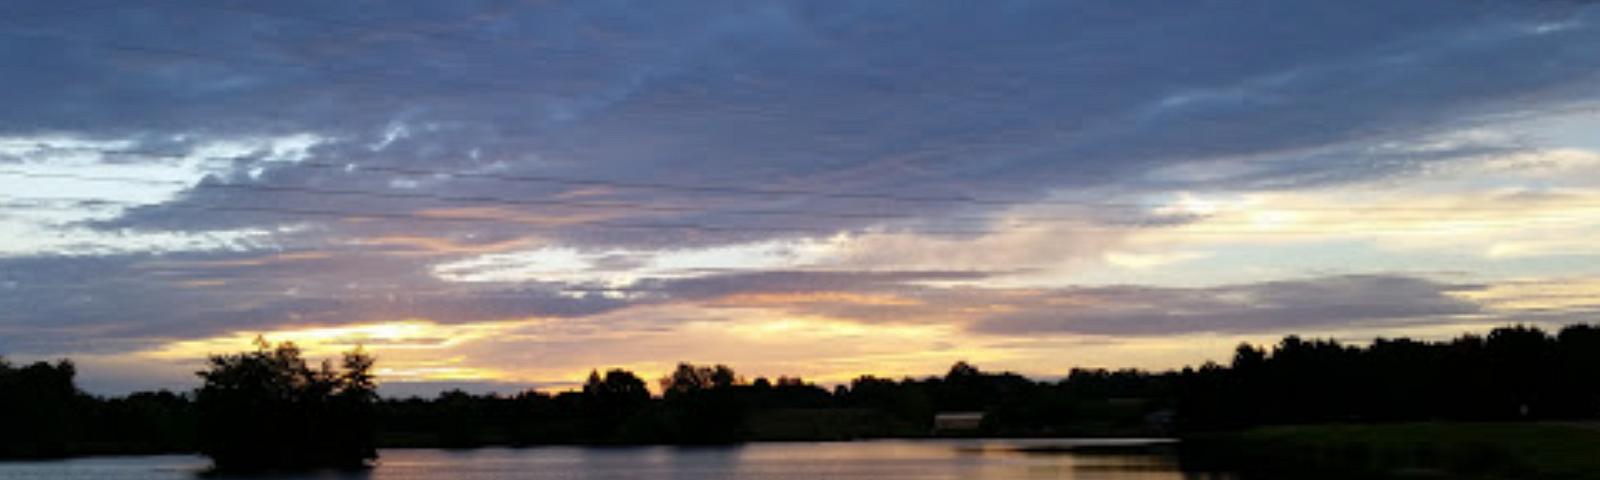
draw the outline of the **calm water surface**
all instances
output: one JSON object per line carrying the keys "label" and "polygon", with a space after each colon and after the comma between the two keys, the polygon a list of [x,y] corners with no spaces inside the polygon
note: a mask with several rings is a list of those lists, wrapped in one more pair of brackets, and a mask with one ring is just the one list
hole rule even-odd
{"label": "calm water surface", "polygon": [[[360,473],[330,473],[247,477],[262,480],[317,479],[386,480],[446,479],[459,480],[551,479],[594,480],[648,480],[949,479],[976,480],[1033,479],[1174,480],[1186,478],[1171,458],[1153,454],[1024,453],[1021,449],[1106,443],[1086,440],[961,440],[957,441],[876,441],[837,443],[768,443],[729,447],[684,448],[678,447],[596,448],[554,447],[520,449],[442,450],[384,450],[379,467]],[[44,462],[0,462],[0,480],[163,479],[198,480],[209,462],[195,456],[152,456],[91,458]]]}

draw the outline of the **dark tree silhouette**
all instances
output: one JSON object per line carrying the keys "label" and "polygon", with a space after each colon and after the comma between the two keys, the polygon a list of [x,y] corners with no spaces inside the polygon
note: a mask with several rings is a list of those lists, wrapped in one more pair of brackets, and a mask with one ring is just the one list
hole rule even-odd
{"label": "dark tree silhouette", "polygon": [[609,403],[616,403],[631,406],[635,406],[646,401],[650,398],[650,393],[644,381],[630,371],[618,369],[607,370],[603,378],[596,371],[592,371],[590,376],[583,389],[584,394],[589,397]]}
{"label": "dark tree silhouette", "polygon": [[39,362],[15,368],[0,356],[0,457],[50,457],[71,454],[69,436],[73,429],[75,400],[81,395],[73,383],[76,372],[74,364],[66,359],[53,364]]}
{"label": "dark tree silhouette", "polygon": [[1449,420],[1558,420],[1600,417],[1600,327],[1574,324],[1553,335],[1534,327],[1514,326],[1440,342],[1380,338],[1365,346],[1291,336],[1271,346],[1239,345],[1226,365],[1211,363],[1173,373],[1074,368],[1059,382],[1033,381],[1011,373],[986,372],[960,361],[941,376],[895,379],[863,376],[829,391],[795,377],[762,378],[747,386],[732,367],[683,363],[660,380],[664,395],[652,398],[643,379],[626,370],[593,371],[581,390],[551,394],[529,391],[507,396],[450,391],[433,398],[377,399],[372,357],[358,350],[333,363],[309,364],[292,344],[271,345],[260,339],[254,352],[214,356],[200,376],[205,384],[193,393],[143,392],[120,398],[93,398],[74,387],[75,366],[69,361],[15,365],[0,359],[0,457],[202,452],[224,469],[358,466],[375,457],[374,444],[416,447],[555,444],[723,443],[740,441],[911,437],[944,434],[933,429],[935,413],[966,410],[986,413],[980,429],[959,434],[999,436],[1099,436],[1167,434],[1281,423],[1362,422]]}
{"label": "dark tree silhouette", "polygon": [[660,380],[665,399],[656,419],[657,438],[670,443],[684,443],[697,444],[737,442],[741,439],[749,404],[738,389],[743,381],[732,369],[724,365],[700,366],[681,362],[674,372]]}
{"label": "dark tree silhouette", "polygon": [[1565,416],[1580,416],[1600,412],[1600,327],[1588,325],[1573,325],[1563,329],[1557,336],[1559,363],[1564,366],[1560,383],[1562,390],[1568,393],[1566,400],[1560,407]]}
{"label": "dark tree silhouette", "polygon": [[312,369],[292,342],[273,345],[258,337],[255,352],[210,356],[208,369],[198,372],[205,384],[196,392],[202,427],[200,452],[212,459],[218,470],[291,469],[332,467],[341,468],[361,467],[377,456],[373,441],[372,406],[376,398],[372,357],[358,349],[344,355],[342,369],[336,371],[328,361]]}
{"label": "dark tree silhouette", "polygon": [[191,396],[164,390],[154,392],[136,392],[120,398],[79,397],[84,421],[78,424],[77,440],[86,448],[83,453],[95,454],[112,453],[138,453],[145,454],[191,452],[195,451],[198,422]]}
{"label": "dark tree silhouette", "polygon": [[644,381],[631,372],[619,369],[613,369],[606,372],[603,377],[596,371],[592,371],[582,391],[582,400],[581,407],[591,436],[597,440],[615,438],[621,434],[620,430],[630,418],[637,414],[649,404],[651,395]]}
{"label": "dark tree silhouette", "polygon": [[660,380],[661,389],[668,395],[681,394],[734,386],[743,383],[741,378],[730,368],[720,364],[713,366],[699,366],[688,363],[679,363],[675,371]]}
{"label": "dark tree silhouette", "polygon": [[1588,325],[1572,325],[1554,337],[1531,325],[1497,328],[1485,336],[1465,335],[1449,342],[1423,342],[1406,339],[1378,339],[1365,348],[1346,346],[1331,340],[1306,340],[1290,335],[1270,352],[1247,344],[1237,349],[1231,369],[1213,365],[1184,372],[1179,393],[1179,420],[1186,429],[1215,429],[1267,424],[1358,421],[1483,420],[1524,420],[1591,418],[1600,413],[1600,330]]}
{"label": "dark tree silhouette", "polygon": [[853,380],[841,401],[846,407],[865,408],[889,413],[899,420],[908,424],[918,431],[928,431],[932,426],[932,422],[937,408],[923,383],[908,379],[903,382],[867,375],[863,375]]}

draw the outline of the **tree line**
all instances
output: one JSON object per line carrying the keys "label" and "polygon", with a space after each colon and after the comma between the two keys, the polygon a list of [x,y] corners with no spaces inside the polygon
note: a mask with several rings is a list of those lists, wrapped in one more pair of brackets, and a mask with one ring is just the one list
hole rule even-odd
{"label": "tree line", "polygon": [[[432,398],[379,398],[373,357],[357,349],[338,361],[313,364],[293,344],[258,341],[255,351],[210,357],[199,375],[203,385],[191,392],[143,392],[111,398],[87,395],[74,385],[75,366],[69,361],[16,366],[0,362],[0,457],[43,457],[116,453],[199,452],[226,469],[357,467],[376,457],[378,447],[473,447],[490,445],[599,444],[709,444],[767,440],[834,440],[945,435],[1004,436],[1151,436],[1279,423],[1370,422],[1442,419],[1481,420],[1593,418],[1600,413],[1600,328],[1575,324],[1553,335],[1533,327],[1508,327],[1442,342],[1382,338],[1362,347],[1289,336],[1273,347],[1240,344],[1228,366],[1214,363],[1173,372],[1074,368],[1059,380],[1043,381],[957,362],[944,375],[895,379],[864,375],[830,389],[796,377],[747,379],[729,366],[682,363],[657,381],[656,396],[645,378],[624,369],[594,370],[579,389],[561,392],[526,391],[507,395],[446,391]],[[935,421],[940,412],[980,412],[983,420],[976,426],[945,430]]]}
{"label": "tree line", "polygon": [[[989,373],[961,361],[943,376],[893,380],[864,375],[844,385],[826,388],[796,377],[746,379],[725,365],[682,364],[659,381],[661,396],[652,396],[644,379],[626,370],[593,371],[581,389],[556,393],[529,391],[510,396],[447,391],[434,398],[385,399],[378,407],[381,436],[397,445],[463,447],[491,445],[592,444],[709,444],[770,440],[839,440],[897,437],[922,437],[940,434],[1073,435],[1141,434],[1153,432],[1146,422],[1150,413],[1169,407],[1171,375],[1081,369],[1062,382],[1036,382],[1012,373]],[[991,412],[980,429],[951,432],[935,431],[935,414],[956,411]]]}
{"label": "tree line", "polygon": [[360,350],[346,353],[337,369],[328,361],[314,367],[293,343],[272,345],[258,338],[255,351],[209,357],[207,367],[198,373],[204,384],[191,392],[140,392],[121,397],[96,397],[79,390],[73,381],[77,370],[71,361],[14,366],[0,357],[0,444],[0,458],[49,458],[82,455],[118,454],[199,453],[210,457],[218,468],[232,470],[316,467],[357,467],[376,457],[373,416],[378,399],[373,357]]}
{"label": "tree line", "polygon": [[1499,327],[1484,336],[1468,334],[1443,343],[1381,338],[1366,346],[1343,345],[1335,341],[1287,337],[1271,349],[1247,344],[1238,346],[1230,365],[1209,364],[1181,372],[1178,419],[1186,430],[1224,429],[1256,425],[1361,421],[1374,422],[1446,420],[1485,421],[1578,419],[1595,417],[1600,411],[1600,327],[1581,324],[1564,327],[1554,335],[1530,326]]}

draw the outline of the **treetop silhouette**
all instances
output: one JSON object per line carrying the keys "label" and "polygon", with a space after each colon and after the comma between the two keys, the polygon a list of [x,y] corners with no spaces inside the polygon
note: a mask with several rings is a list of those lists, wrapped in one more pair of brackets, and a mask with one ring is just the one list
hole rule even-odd
{"label": "treetop silhouette", "polygon": [[258,336],[255,351],[211,356],[206,369],[196,373],[205,382],[196,394],[201,420],[201,453],[211,458],[218,470],[296,469],[325,467],[358,468],[377,457],[373,436],[372,410],[376,400],[376,380],[372,372],[375,360],[360,348],[344,354],[341,368],[336,371],[328,360],[313,368],[302,356],[301,350],[290,341],[273,345]]}

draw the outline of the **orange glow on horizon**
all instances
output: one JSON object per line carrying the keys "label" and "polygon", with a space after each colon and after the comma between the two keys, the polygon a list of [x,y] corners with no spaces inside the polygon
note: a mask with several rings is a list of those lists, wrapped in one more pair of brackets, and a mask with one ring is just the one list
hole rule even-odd
{"label": "orange glow on horizon", "polygon": [[309,358],[335,358],[341,353],[360,347],[378,356],[380,361],[377,372],[384,382],[400,382],[452,380],[496,381],[509,379],[505,373],[495,369],[465,365],[468,359],[459,355],[439,356],[465,344],[494,336],[529,323],[519,322],[457,324],[442,324],[416,319],[342,326],[295,328],[271,331],[243,331],[210,338],[171,342],[138,354],[144,357],[160,360],[179,360],[204,358],[211,355],[250,349],[258,336],[274,343],[292,342]]}

